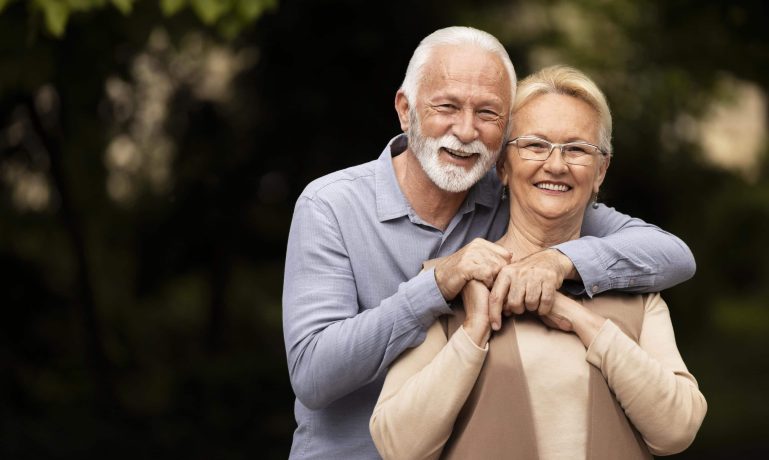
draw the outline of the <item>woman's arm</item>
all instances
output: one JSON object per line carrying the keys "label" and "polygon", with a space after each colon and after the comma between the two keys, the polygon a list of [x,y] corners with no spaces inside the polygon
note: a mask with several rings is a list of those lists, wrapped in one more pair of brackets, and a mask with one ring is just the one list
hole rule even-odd
{"label": "woman's arm", "polygon": [[570,323],[587,348],[587,360],[601,371],[629,419],[640,433],[652,453],[656,455],[669,455],[683,451],[691,444],[704,418],[708,405],[698,388],[696,380],[688,371],[677,348],[667,306],[658,293],[646,296],[643,328],[638,344],[628,337],[614,324],[565,296],[557,300],[553,311],[559,315],[558,321]]}
{"label": "woman's arm", "polygon": [[[397,359],[389,369],[383,388],[370,421],[370,429],[375,445],[384,459],[419,459],[438,458],[452,431],[455,420],[473,387],[486,356],[488,335],[488,313],[483,314],[486,319],[485,334],[483,323],[476,320],[475,306],[487,303],[488,291],[481,283],[470,282],[463,295],[469,317],[475,318],[456,331],[447,342],[440,320],[431,327],[423,344],[406,352]],[[480,337],[483,342],[483,349],[476,342],[469,334]]]}

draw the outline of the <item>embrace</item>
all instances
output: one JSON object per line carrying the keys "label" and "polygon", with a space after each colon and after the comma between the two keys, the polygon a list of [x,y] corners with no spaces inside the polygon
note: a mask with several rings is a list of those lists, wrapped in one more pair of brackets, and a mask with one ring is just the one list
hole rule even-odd
{"label": "embrace", "polygon": [[330,174],[309,184],[297,201],[288,244],[283,295],[284,331],[297,423],[290,458],[583,458],[587,459],[646,458],[683,451],[693,440],[706,413],[706,402],[677,350],[668,308],[657,292],[691,277],[695,265],[689,249],[675,236],[598,203],[596,197],[612,160],[610,111],[602,92],[585,74],[562,65],[543,69],[517,84],[515,71],[503,46],[491,35],[473,28],[449,27],[427,36],[415,51],[394,102],[403,134],[393,139],[375,161]]}

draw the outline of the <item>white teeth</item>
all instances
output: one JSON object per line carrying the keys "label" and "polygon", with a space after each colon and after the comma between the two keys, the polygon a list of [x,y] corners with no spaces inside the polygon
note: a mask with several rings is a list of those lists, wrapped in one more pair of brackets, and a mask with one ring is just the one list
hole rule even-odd
{"label": "white teeth", "polygon": [[444,148],[445,150],[453,155],[461,157],[469,157],[473,155],[473,152],[466,152],[455,150],[445,147]]}
{"label": "white teeth", "polygon": [[544,189],[556,191],[560,191],[564,192],[569,190],[569,186],[561,184],[543,183],[539,183],[535,186],[541,189]]}

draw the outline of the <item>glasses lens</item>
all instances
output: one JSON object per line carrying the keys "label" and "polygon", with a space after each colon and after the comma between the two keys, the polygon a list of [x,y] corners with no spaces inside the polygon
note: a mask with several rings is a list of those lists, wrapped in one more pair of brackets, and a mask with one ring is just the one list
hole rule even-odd
{"label": "glasses lens", "polygon": [[577,165],[593,165],[596,156],[601,153],[596,147],[590,144],[582,142],[575,142],[563,144],[554,144],[548,141],[535,137],[520,137],[514,141],[518,148],[518,152],[522,159],[544,161],[549,157],[554,145],[560,148],[563,161],[568,164]]}
{"label": "glasses lens", "polygon": [[594,147],[588,144],[582,143],[568,143],[561,147],[562,154],[565,162],[574,165],[592,165],[596,152]]}
{"label": "glasses lens", "polygon": [[547,158],[551,149],[552,144],[547,141],[538,138],[530,137],[523,137],[516,140],[520,156],[525,159],[538,160],[543,160]]}

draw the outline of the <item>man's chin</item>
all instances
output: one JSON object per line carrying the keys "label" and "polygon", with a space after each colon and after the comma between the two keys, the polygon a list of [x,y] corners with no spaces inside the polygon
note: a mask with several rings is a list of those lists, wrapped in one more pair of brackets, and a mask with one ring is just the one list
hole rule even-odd
{"label": "man's chin", "polygon": [[[431,179],[438,188],[446,192],[453,193],[460,193],[468,190],[480,180],[472,180],[466,176],[460,178],[458,177],[449,177],[449,174],[444,173],[437,177],[431,177]],[[470,174],[468,172],[464,174]]]}

